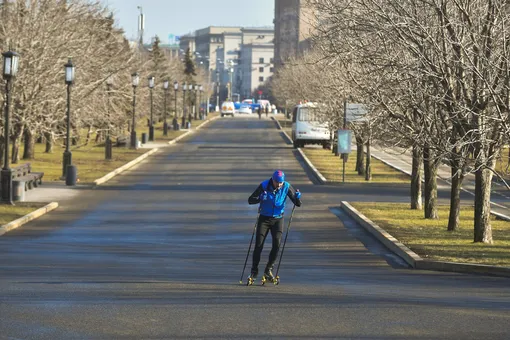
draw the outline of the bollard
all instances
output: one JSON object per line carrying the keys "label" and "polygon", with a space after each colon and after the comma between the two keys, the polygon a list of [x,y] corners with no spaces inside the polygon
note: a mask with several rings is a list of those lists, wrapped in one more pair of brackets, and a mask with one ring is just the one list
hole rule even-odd
{"label": "bollard", "polygon": [[147,133],[142,133],[141,143],[144,144],[148,143],[147,142]]}
{"label": "bollard", "polygon": [[76,166],[72,165],[68,165],[67,167],[66,174],[66,179],[65,179],[67,187],[68,186],[72,186],[76,185],[77,179],[77,170]]}

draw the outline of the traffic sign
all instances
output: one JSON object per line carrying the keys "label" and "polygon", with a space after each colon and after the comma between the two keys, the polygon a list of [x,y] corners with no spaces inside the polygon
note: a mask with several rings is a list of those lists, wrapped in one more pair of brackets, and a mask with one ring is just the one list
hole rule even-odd
{"label": "traffic sign", "polygon": [[366,105],[358,103],[347,103],[346,108],[346,119],[348,122],[361,121],[365,121],[366,119],[365,115],[368,111]]}

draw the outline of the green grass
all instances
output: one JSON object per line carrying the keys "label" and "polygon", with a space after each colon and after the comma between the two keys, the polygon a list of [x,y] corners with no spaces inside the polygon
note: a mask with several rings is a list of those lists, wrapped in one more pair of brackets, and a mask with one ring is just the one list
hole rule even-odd
{"label": "green grass", "polygon": [[[372,177],[370,181],[366,181],[364,175],[360,175],[355,171],[356,159],[356,152],[352,152],[349,156],[345,168],[345,182],[350,183],[358,183],[362,182],[367,183],[410,183],[410,176],[397,171],[383,163],[372,157],[371,164],[371,169]],[[307,157],[328,182],[343,182],[344,178],[343,171],[343,162],[339,156],[335,156],[331,150],[305,147],[301,149]],[[284,131],[289,135],[291,134],[292,125],[292,121],[282,116],[278,116],[277,118]]]}
{"label": "green grass", "polygon": [[[355,171],[356,159],[356,152],[351,152],[345,166],[345,182],[348,183],[410,183],[410,176],[397,171],[372,157],[371,166],[372,180],[366,181],[364,175],[360,175]],[[331,150],[304,147],[302,150],[309,160],[326,179],[329,182],[343,182],[343,160],[333,154]]]}
{"label": "green grass", "polygon": [[385,203],[348,202],[356,209],[423,258],[432,260],[463,263],[481,264],[503,266],[510,266],[510,222],[493,219],[491,223],[494,241],[492,245],[473,242],[473,221],[474,215],[473,208],[466,206],[461,208],[459,230],[454,232],[447,232],[449,206],[438,206],[438,213],[439,218],[435,220],[425,219],[421,210],[409,210],[409,204]]}
{"label": "green grass", "polygon": [[30,203],[20,202],[15,205],[17,206],[5,205],[0,205],[0,226],[4,225],[28,214],[47,204],[45,203]]}

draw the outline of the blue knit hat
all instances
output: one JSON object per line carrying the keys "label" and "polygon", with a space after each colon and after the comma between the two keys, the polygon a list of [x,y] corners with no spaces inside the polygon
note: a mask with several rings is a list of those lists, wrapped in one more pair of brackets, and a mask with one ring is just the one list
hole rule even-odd
{"label": "blue knit hat", "polygon": [[285,175],[282,170],[277,170],[273,173],[272,178],[275,182],[276,182],[280,183],[285,181]]}

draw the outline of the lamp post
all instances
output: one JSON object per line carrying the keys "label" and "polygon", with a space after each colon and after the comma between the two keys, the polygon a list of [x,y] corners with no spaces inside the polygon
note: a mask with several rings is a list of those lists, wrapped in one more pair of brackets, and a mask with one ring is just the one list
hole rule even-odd
{"label": "lamp post", "polygon": [[131,127],[130,148],[133,149],[137,149],[136,133],[135,122],[136,100],[136,89],[139,83],[139,77],[138,73],[133,73],[132,76],[133,98],[133,108],[132,123]]}
{"label": "lamp post", "polygon": [[[199,107],[201,107],[202,101],[203,86],[201,84],[199,87],[200,94],[199,99]],[[207,114],[207,110],[204,109],[204,111],[203,118],[204,116],[204,119]]]}
{"label": "lamp post", "polygon": [[229,84],[228,93],[228,97],[232,102],[233,100],[232,96],[233,84],[233,79],[232,81],[233,75],[233,69],[232,67],[228,69],[229,73],[230,82]]}
{"label": "lamp post", "polygon": [[193,110],[193,100],[191,97],[191,95],[194,89],[194,84],[190,84],[188,85],[189,95],[189,105],[188,118],[188,122],[191,122],[192,118]]}
{"label": "lamp post", "polygon": [[174,81],[174,96],[175,94],[174,101],[174,117],[172,121],[173,129],[175,130],[179,130],[178,121],[177,116],[178,118],[177,109],[177,92],[179,87],[179,83],[176,81]]}
{"label": "lamp post", "polygon": [[11,80],[16,76],[18,67],[19,55],[13,51],[8,51],[3,53],[3,76],[6,81],[5,90],[6,90],[5,107],[4,137],[4,164],[0,174],[1,190],[1,201],[5,204],[13,204],[12,197],[12,171],[9,166],[9,111],[11,100],[10,92]]}
{"label": "lamp post", "polygon": [[74,81],[74,71],[75,69],[73,64],[71,58],[69,58],[67,63],[64,65],[65,69],[65,82],[67,86],[67,120],[66,143],[66,149],[63,155],[63,166],[62,177],[66,179],[66,185],[74,185],[74,183],[67,183],[69,182],[67,177],[68,173],[68,167],[72,165],[72,154],[70,150],[70,111],[71,91],[71,87]]}
{"label": "lamp post", "polygon": [[186,82],[183,82],[183,113],[182,117],[181,128],[185,128],[185,117],[186,109],[185,96],[187,88],[187,86]]}
{"label": "lamp post", "polygon": [[219,77],[219,71],[220,70],[216,69],[216,111],[219,111],[219,92],[220,88]]}
{"label": "lamp post", "polygon": [[149,78],[148,76],[148,84],[150,91],[150,115],[149,134],[149,141],[154,141],[154,135],[153,116],[153,91],[155,80],[154,76],[150,76]]}
{"label": "lamp post", "polygon": [[195,106],[194,119],[196,120],[198,119],[199,103],[198,99],[199,87],[201,85],[196,84],[194,85],[195,95]]}
{"label": "lamp post", "polygon": [[107,160],[111,160],[112,158],[112,143],[110,137],[110,97],[111,89],[113,85],[113,80],[111,76],[109,76],[106,81],[107,91],[107,125],[105,144],[105,159]]}
{"label": "lamp post", "polygon": [[179,83],[176,81],[174,81],[174,85],[175,101],[174,106],[175,104],[174,109],[174,117],[177,117],[177,94],[179,86]]}
{"label": "lamp post", "polygon": [[166,136],[168,135],[167,113],[167,101],[168,91],[169,81],[167,80],[165,80],[163,84],[164,90],[164,118],[163,131],[163,135]]}

